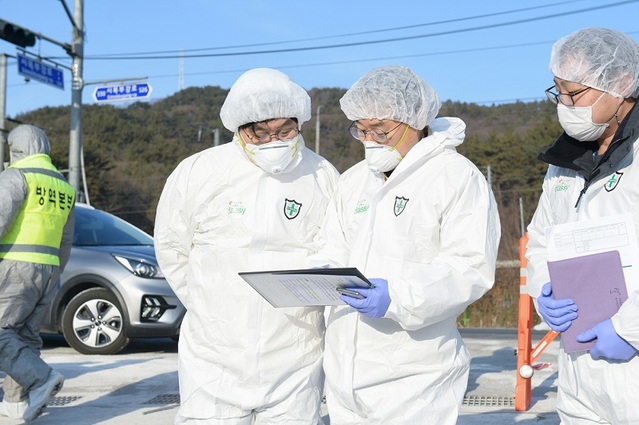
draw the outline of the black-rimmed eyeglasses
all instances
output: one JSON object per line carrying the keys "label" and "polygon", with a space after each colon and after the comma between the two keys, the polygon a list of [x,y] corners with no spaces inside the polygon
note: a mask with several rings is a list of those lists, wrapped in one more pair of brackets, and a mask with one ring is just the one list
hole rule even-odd
{"label": "black-rimmed eyeglasses", "polygon": [[587,87],[571,92],[564,93],[560,92],[555,92],[556,89],[554,85],[545,90],[545,94],[552,103],[557,104],[560,102],[564,105],[569,106],[574,106],[574,96],[578,95],[586,91],[591,89],[593,87]]}
{"label": "black-rimmed eyeglasses", "polygon": [[367,134],[370,134],[371,137],[375,142],[382,143],[386,142],[388,139],[388,135],[404,124],[400,122],[399,124],[388,131],[374,130],[367,130],[359,128],[354,121],[349,127],[349,131],[352,136],[356,139],[361,141],[365,140]]}
{"label": "black-rimmed eyeglasses", "polygon": [[299,133],[299,129],[295,128],[282,129],[275,133],[270,133],[257,130],[251,125],[251,130],[253,134],[247,133],[251,139],[257,139],[261,143],[267,143],[271,141],[274,136],[277,140],[284,141],[290,140],[296,137]]}

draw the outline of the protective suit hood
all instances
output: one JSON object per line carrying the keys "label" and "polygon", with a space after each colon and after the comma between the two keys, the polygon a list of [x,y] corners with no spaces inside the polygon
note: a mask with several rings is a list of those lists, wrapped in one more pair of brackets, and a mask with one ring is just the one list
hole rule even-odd
{"label": "protective suit hood", "polygon": [[456,117],[440,117],[433,120],[429,125],[429,129],[428,136],[421,140],[414,146],[411,149],[392,174],[388,181],[397,179],[407,171],[422,167],[424,163],[446,150],[453,150],[464,142],[465,134],[465,130],[466,126],[463,120]]}
{"label": "protective suit hood", "polygon": [[37,127],[30,125],[20,125],[10,132],[8,136],[8,142],[10,149],[10,163],[13,164],[18,161],[29,156],[37,154],[50,154],[50,143],[45,133]]}
{"label": "protective suit hood", "polygon": [[443,145],[455,147],[460,145],[463,143],[465,136],[465,131],[466,125],[461,119],[454,117],[441,117],[433,120],[429,126],[429,134],[433,134],[440,133],[446,136]]}

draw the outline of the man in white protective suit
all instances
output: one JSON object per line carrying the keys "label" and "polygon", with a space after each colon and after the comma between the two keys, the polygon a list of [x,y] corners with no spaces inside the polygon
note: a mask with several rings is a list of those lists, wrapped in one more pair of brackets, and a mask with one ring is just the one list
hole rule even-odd
{"label": "man in white protective suit", "polygon": [[[636,105],[639,89],[639,44],[626,34],[605,28],[584,28],[561,38],[553,45],[550,58],[550,70],[553,75],[553,85],[545,91],[550,101],[557,105],[558,120],[564,131],[552,145],[542,150],[539,159],[549,164],[543,183],[543,191],[533,218],[528,228],[529,240],[526,253],[528,260],[528,287],[535,298],[538,311],[551,328],[559,333],[567,330],[582,312],[572,299],[564,298],[555,299],[547,265],[549,254],[545,231],[548,227],[580,221],[584,228],[590,228],[588,221],[628,213],[633,215],[635,234],[639,228],[639,185],[639,151],[639,110]],[[563,425],[602,424],[639,424],[639,356],[639,282],[627,280],[628,297],[615,315],[576,335],[577,342],[595,341],[594,347],[588,351],[565,353],[563,343],[559,350],[557,410]],[[594,243],[585,250],[602,247],[602,243]]]}
{"label": "man in white protective suit", "polygon": [[234,134],[232,142],[205,150],[182,161],[168,179],[159,201],[155,229],[155,245],[158,261],[169,283],[187,309],[181,329],[178,352],[181,405],[175,419],[175,424],[317,424],[320,420],[319,410],[323,393],[322,361],[324,326],[323,308],[274,308],[238,276],[237,272],[302,268],[308,256],[315,251],[315,238],[339,176],[332,164],[305,147],[300,128],[311,116],[311,101],[306,91],[281,72],[273,69],[259,68],[244,73],[231,88],[220,112],[223,125]]}
{"label": "man in white protective suit", "polygon": [[440,108],[440,101],[431,86],[407,67],[386,66],[371,70],[358,80],[340,100],[342,110],[353,123],[350,129],[352,136],[363,143],[366,159],[343,173],[328,211],[320,240],[321,251],[313,258],[316,264],[357,267],[375,286],[371,289],[348,288],[362,293],[363,299],[341,295],[348,305],[332,307],[328,316],[324,365],[326,376],[327,404],[331,425],[455,424],[467,385],[470,357],[456,326],[456,317],[493,286],[497,251],[501,233],[498,212],[492,192],[481,172],[454,148],[464,140],[465,124],[458,118],[435,118]]}

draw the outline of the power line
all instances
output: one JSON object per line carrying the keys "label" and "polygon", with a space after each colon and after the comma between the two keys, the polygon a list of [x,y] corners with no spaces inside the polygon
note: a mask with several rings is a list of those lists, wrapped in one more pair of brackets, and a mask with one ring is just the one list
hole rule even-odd
{"label": "power line", "polygon": [[[359,58],[346,60],[285,65],[277,65],[277,69],[286,69],[310,67],[340,65],[354,63],[382,61],[430,56],[435,56],[457,54],[513,48],[517,48],[548,44],[552,44],[554,40],[532,42],[475,48],[451,50],[434,52],[418,53],[406,55],[388,56],[369,58]],[[231,73],[235,74],[243,72],[248,68],[241,68],[239,69],[231,69],[211,71],[184,73],[185,76],[206,75],[211,75]],[[149,78],[174,78],[180,74],[160,74],[158,75],[149,75]],[[639,31],[629,32],[627,34],[639,33]]]}
{"label": "power line", "polygon": [[517,9],[500,12],[472,16],[404,26],[350,33],[335,35],[323,36],[284,41],[248,44],[215,47],[191,49],[171,50],[133,53],[116,53],[95,55],[91,58],[110,58],[113,56],[131,56],[188,52],[208,51],[213,50],[223,50],[239,48],[255,47],[296,43],[301,42],[340,38],[396,31],[459,22],[511,14],[545,8],[558,6],[566,4],[585,1],[586,0],[570,0],[566,1],[550,3],[550,4]]}
{"label": "power line", "polygon": [[[552,44],[554,40],[514,44],[465,49],[421,53],[406,55],[355,59],[339,61],[318,62],[312,63],[285,65],[278,64],[276,68],[283,69],[325,66],[338,65],[343,64],[393,60],[429,56],[459,54],[513,48],[518,48],[537,45]],[[534,101],[545,100],[544,96],[533,97],[514,99],[509,99],[477,101],[471,103],[482,105],[510,103],[516,101]],[[234,69],[209,71],[203,72],[185,73],[184,75],[190,76],[197,75],[209,75],[244,72],[246,68]],[[579,13],[590,10],[616,6],[639,1],[639,0],[624,1],[605,6],[601,6],[569,12],[565,12],[564,15],[568,14]],[[174,78],[177,74],[164,74],[162,75],[151,75],[150,78]],[[626,34],[637,34],[639,31],[633,31]],[[532,18],[536,20],[542,19],[543,17]],[[512,12],[500,12],[503,14]],[[19,86],[17,85],[11,85],[10,87]],[[462,19],[472,19],[470,18],[459,18]],[[572,3],[570,1],[562,3]]]}
{"label": "power line", "polygon": [[[370,58],[364,58],[325,62],[319,62],[303,64],[283,65],[278,65],[277,69],[284,69],[323,66],[341,65],[343,64],[393,60],[429,56],[434,56],[485,51],[524,47],[554,43],[554,40],[515,44],[466,49],[451,50],[445,51],[411,54],[407,55],[389,56]],[[248,70],[245,68],[237,69],[211,71],[188,73],[185,75],[206,75],[242,72]],[[176,76],[173,74],[167,75],[152,76],[156,78],[168,77],[172,78]]]}
{"label": "power line", "polygon": [[[570,11],[500,23],[484,25],[474,27],[443,31],[425,34],[384,39],[316,46],[270,50],[235,52],[184,55],[184,58],[224,57],[235,56],[243,56],[263,54],[284,53],[306,51],[340,48],[403,41],[469,32],[489,29],[526,23],[577,14],[615,7],[627,4],[639,2],[639,0],[627,0],[615,3]],[[121,60],[176,59],[180,55],[168,55],[164,56],[118,56],[100,57],[86,56],[84,60]]]}
{"label": "power line", "polygon": [[[421,57],[430,56],[446,55],[505,49],[526,47],[538,45],[551,45],[555,40],[542,41],[525,43],[483,47],[482,48],[462,49],[414,54],[406,55],[390,56],[371,58],[362,58],[337,61],[308,63],[304,64],[282,65],[277,66],[278,69],[286,69],[325,66],[340,65],[352,63],[372,62]],[[472,102],[480,105],[510,103],[518,101],[537,101],[546,99],[545,94],[535,97],[512,99],[491,100]],[[243,72],[247,70],[245,67],[241,69],[232,69],[200,72],[186,73],[185,75],[191,76],[200,75],[210,75],[230,73],[234,74]],[[151,75],[150,78],[174,78],[176,74],[165,74],[163,75]],[[626,32],[626,34],[634,34],[639,33],[639,31]]]}

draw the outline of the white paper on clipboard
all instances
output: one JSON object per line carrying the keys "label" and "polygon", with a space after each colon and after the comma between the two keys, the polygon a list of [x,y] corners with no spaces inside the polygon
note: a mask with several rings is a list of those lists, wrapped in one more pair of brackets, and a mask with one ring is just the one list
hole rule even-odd
{"label": "white paper on clipboard", "polygon": [[545,229],[548,257],[548,261],[555,261],[615,250],[620,254],[625,279],[628,292],[639,290],[639,251],[633,217],[630,213],[622,214],[587,220],[556,225]]}
{"label": "white paper on clipboard", "polygon": [[291,270],[279,270],[237,273],[274,307],[298,307],[317,306],[346,305],[340,298],[340,294],[338,290],[347,287],[371,288],[371,283],[355,268],[317,268],[313,269]]}

